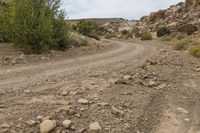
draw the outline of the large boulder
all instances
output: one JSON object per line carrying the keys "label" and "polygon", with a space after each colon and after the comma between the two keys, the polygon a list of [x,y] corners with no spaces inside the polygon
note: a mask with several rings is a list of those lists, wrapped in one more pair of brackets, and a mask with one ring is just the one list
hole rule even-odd
{"label": "large boulder", "polygon": [[178,27],[178,31],[181,32],[185,33],[189,35],[190,35],[197,31],[198,29],[195,25],[189,24],[182,24],[184,25],[179,25]]}

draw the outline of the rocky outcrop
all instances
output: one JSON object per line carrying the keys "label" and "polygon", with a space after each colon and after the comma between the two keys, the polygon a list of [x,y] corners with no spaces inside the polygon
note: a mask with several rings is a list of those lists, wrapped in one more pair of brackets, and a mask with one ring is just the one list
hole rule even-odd
{"label": "rocky outcrop", "polygon": [[182,2],[176,5],[171,6],[171,7],[165,10],[159,10],[161,11],[151,13],[149,16],[145,16],[141,18],[137,25],[137,29],[136,29],[139,33],[144,32],[154,32],[158,30],[159,28],[164,26],[167,27],[173,32],[179,31],[178,27],[180,27],[183,25],[189,24],[190,26],[195,27],[198,29],[200,29],[200,0],[186,0],[184,4],[184,2]]}

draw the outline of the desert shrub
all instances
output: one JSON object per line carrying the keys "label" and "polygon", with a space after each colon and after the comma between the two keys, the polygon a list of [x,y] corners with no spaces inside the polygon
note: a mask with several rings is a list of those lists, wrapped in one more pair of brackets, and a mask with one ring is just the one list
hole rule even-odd
{"label": "desert shrub", "polygon": [[173,47],[174,50],[183,50],[187,44],[185,41],[179,41],[175,43]]}
{"label": "desert shrub", "polygon": [[141,39],[141,40],[145,41],[146,40],[152,40],[153,38],[151,34],[152,33],[145,32],[143,34],[142,32]]}
{"label": "desert shrub", "polygon": [[80,33],[86,36],[93,38],[97,40],[100,40],[99,34],[100,35],[104,32],[104,28],[99,26],[95,22],[82,20],[82,21],[79,22],[74,29],[75,29]]}
{"label": "desert shrub", "polygon": [[200,45],[198,45],[194,47],[189,50],[189,52],[192,56],[200,58]]}
{"label": "desert shrub", "polygon": [[88,46],[88,42],[86,38],[81,38],[80,41],[81,46]]}
{"label": "desert shrub", "polygon": [[186,38],[186,34],[180,33],[175,37],[179,40],[181,40]]}
{"label": "desert shrub", "polygon": [[[49,51],[51,49],[58,49],[62,50],[66,48],[67,48],[68,42],[68,31],[67,26],[65,20],[65,16],[64,11],[60,10],[60,6],[61,0],[13,0],[9,2],[7,13],[10,15],[3,14],[3,17],[1,17],[2,13],[0,16],[0,22],[6,20],[4,23],[4,26],[6,22],[6,27],[1,28],[2,26],[3,25],[0,26],[0,32],[4,34],[9,40],[11,42],[18,46],[22,46],[25,48],[25,52],[28,53],[45,53]],[[2,18],[6,18],[6,19],[3,20]]]}
{"label": "desert shrub", "polygon": [[132,38],[133,37],[133,33],[132,32],[127,30],[123,30],[122,32],[121,30],[121,38],[126,39]]}
{"label": "desert shrub", "polygon": [[129,33],[129,31],[127,30],[123,30],[122,29],[121,34],[125,35]]}
{"label": "desert shrub", "polygon": [[162,27],[158,29],[157,32],[157,36],[160,37],[167,35],[171,34],[170,33],[170,30],[166,27]]}

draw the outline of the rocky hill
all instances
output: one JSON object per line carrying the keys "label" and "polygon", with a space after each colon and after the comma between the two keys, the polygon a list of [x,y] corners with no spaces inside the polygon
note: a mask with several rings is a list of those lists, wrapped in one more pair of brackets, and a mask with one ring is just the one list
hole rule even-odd
{"label": "rocky hill", "polygon": [[142,17],[135,27],[135,31],[144,32],[144,31],[149,32],[155,32],[159,27],[163,27],[164,26],[169,28],[173,31],[177,31],[181,28],[180,27],[186,26],[192,27],[198,29],[200,28],[200,0],[187,0],[184,2],[182,2],[176,5],[174,5],[167,9],[158,11],[159,12],[154,12],[147,16]]}

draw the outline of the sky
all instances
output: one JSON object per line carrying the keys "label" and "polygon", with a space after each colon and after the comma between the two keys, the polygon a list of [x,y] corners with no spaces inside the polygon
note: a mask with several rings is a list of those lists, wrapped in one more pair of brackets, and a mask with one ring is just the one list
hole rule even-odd
{"label": "sky", "polygon": [[62,3],[62,7],[66,12],[69,19],[91,18],[114,18],[112,17],[119,18],[132,19],[136,20],[145,15],[151,14],[149,13],[155,11],[162,9],[166,9],[171,5],[173,5],[185,0],[63,0]]}

